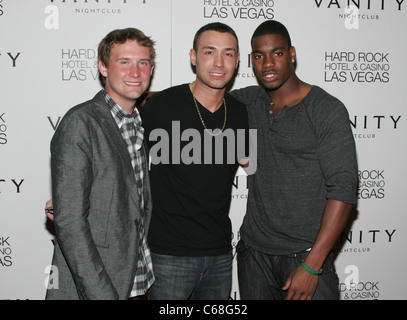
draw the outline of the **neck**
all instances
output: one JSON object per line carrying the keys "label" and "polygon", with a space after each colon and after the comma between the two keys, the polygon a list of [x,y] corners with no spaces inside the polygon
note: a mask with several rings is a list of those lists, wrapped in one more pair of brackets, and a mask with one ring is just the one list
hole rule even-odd
{"label": "neck", "polygon": [[226,88],[219,89],[215,88],[211,88],[205,85],[198,81],[195,81],[190,84],[190,88],[194,96],[200,103],[203,106],[209,111],[214,112],[222,106]]}
{"label": "neck", "polygon": [[126,112],[129,114],[132,114],[134,110],[136,102],[136,100],[130,100],[121,98],[121,97],[110,90],[107,90],[105,89],[107,93],[114,102],[121,108]]}
{"label": "neck", "polygon": [[296,104],[304,98],[309,91],[311,87],[310,85],[302,81],[294,74],[291,79],[282,86],[274,90],[270,90],[269,92],[270,99],[274,104],[282,106],[286,105],[287,106],[292,106]]}

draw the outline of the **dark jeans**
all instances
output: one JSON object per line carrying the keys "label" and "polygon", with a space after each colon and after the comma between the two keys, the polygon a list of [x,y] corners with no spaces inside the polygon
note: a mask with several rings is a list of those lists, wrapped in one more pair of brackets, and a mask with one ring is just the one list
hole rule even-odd
{"label": "dark jeans", "polygon": [[[238,276],[240,296],[242,300],[283,300],[287,292],[281,290],[292,271],[298,267],[308,254],[307,251],[285,256],[277,256],[265,254],[248,247],[241,239],[237,246],[237,256]],[[327,258],[322,268],[323,272],[319,277],[319,283],[316,291],[312,300],[335,300],[339,299],[339,280],[334,267],[333,255],[331,253]]]}
{"label": "dark jeans", "polygon": [[152,253],[152,260],[155,278],[154,282],[148,293],[148,299],[153,300],[225,300],[229,299],[232,280],[232,250],[228,253],[220,256],[192,257],[164,255]]}

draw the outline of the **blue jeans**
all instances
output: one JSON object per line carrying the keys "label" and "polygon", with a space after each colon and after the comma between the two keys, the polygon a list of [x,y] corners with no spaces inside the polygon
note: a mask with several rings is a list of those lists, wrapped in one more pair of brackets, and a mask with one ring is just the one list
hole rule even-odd
{"label": "blue jeans", "polygon": [[155,281],[149,290],[148,295],[148,299],[153,300],[225,300],[229,299],[232,281],[232,250],[229,253],[218,256],[194,257],[164,255],[152,253],[152,259]]}
{"label": "blue jeans", "polygon": [[[237,260],[239,288],[240,296],[242,300],[283,300],[287,292],[281,289],[285,283],[292,271],[298,267],[308,254],[307,251],[284,256],[275,256],[259,252],[247,246],[241,239],[237,246]],[[315,300],[339,300],[339,279],[335,271],[333,254],[329,254],[322,268],[324,272],[319,276],[319,281],[317,289],[312,299]]]}

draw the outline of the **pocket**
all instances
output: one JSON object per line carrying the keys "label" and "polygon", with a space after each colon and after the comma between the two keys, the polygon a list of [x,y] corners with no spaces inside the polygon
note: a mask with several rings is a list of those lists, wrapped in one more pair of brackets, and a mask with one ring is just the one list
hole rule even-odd
{"label": "pocket", "polygon": [[111,209],[112,201],[115,191],[114,193],[114,189],[109,191],[109,195],[106,191],[105,197],[99,198],[99,201],[95,200],[91,201],[92,204],[90,210],[88,218],[94,242],[99,247],[109,248],[108,234],[109,230],[109,225],[111,214]]}

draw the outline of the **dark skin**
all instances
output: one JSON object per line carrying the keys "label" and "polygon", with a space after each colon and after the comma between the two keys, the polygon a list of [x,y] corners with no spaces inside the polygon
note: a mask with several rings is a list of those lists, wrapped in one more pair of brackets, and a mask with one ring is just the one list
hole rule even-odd
{"label": "dark skin", "polygon": [[[284,107],[291,107],[299,103],[308,93],[312,86],[300,80],[295,73],[295,68],[296,52],[294,47],[288,47],[286,40],[281,35],[273,34],[255,37],[252,42],[252,61],[253,69],[261,86],[267,90],[271,101],[274,103],[273,112],[276,117]],[[330,253],[347,222],[352,209],[352,205],[332,199],[328,199],[322,217],[319,233],[305,261],[308,266],[315,270],[320,270],[329,253]],[[306,271],[299,265],[290,275],[282,289],[286,291],[286,300],[311,300],[317,288],[319,279],[318,276],[312,275]]]}

